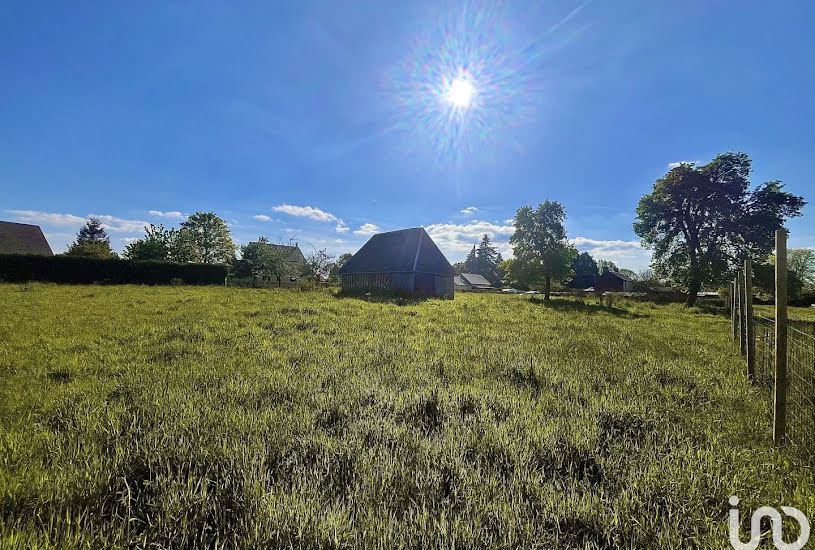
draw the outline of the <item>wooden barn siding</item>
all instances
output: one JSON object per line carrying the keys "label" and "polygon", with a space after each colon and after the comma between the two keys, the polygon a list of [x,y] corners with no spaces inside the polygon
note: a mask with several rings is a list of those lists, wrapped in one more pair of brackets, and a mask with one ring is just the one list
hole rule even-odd
{"label": "wooden barn siding", "polygon": [[[341,275],[342,289],[353,290],[363,290],[378,289],[404,292],[412,294],[416,292],[414,273],[358,273]],[[454,298],[454,283],[453,276],[433,275],[433,296]]]}
{"label": "wooden barn siding", "polygon": [[347,274],[341,275],[343,289],[354,290],[379,289],[413,293],[414,289],[414,273],[359,273],[357,274]]}

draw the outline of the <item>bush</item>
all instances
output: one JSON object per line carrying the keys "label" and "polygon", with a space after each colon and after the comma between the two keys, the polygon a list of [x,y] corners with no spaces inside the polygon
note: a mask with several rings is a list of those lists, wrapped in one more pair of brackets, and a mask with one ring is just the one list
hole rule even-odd
{"label": "bush", "polygon": [[10,282],[44,281],[48,282],[82,284],[102,283],[111,284],[179,284],[179,281],[189,284],[224,284],[229,269],[227,265],[219,264],[206,264],[176,263],[152,261],[139,261],[72,256],[0,255],[0,280]]}

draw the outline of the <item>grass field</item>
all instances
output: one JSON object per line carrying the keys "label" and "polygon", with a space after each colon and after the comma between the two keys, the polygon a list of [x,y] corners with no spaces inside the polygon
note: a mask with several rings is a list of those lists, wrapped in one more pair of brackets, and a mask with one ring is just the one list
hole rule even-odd
{"label": "grass field", "polygon": [[744,366],[730,339],[729,320],[676,306],[618,303],[612,308],[563,299],[548,305],[525,296],[458,294],[455,300],[416,303],[368,302],[323,292],[179,287],[0,285],[0,540],[4,546],[113,547],[412,547],[674,547],[729,548],[726,522],[732,493],[742,498],[742,533],[747,534],[750,512],[760,506],[798,506],[811,519],[815,510],[814,477],[771,448],[771,414],[766,392],[749,387],[743,376]]}
{"label": "grass field", "polygon": [[[804,321],[812,323],[815,323],[815,308],[809,307],[788,307],[788,317],[792,320]],[[756,314],[769,318],[774,318],[775,312],[774,306],[770,305],[755,305]]]}

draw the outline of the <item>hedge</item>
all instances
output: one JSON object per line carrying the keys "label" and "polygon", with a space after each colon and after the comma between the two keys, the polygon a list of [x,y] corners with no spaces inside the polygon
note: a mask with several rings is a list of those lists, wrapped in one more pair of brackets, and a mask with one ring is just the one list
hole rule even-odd
{"label": "hedge", "polygon": [[152,261],[135,261],[120,259],[101,259],[89,257],[69,256],[7,255],[3,253],[0,257],[0,281],[13,282],[41,281],[48,282],[84,284],[100,283],[109,284],[141,284],[154,285],[182,283],[187,284],[201,284],[224,285],[229,268],[226,264],[211,264],[175,263]]}

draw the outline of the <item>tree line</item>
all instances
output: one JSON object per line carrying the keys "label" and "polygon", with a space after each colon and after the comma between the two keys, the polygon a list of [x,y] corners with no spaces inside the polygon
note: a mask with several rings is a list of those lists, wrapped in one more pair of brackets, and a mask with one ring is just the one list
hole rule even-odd
{"label": "tree line", "polygon": [[[653,251],[652,269],[640,276],[687,290],[686,306],[693,306],[703,286],[715,289],[723,287],[748,257],[754,261],[757,287],[772,290],[772,254],[775,231],[784,227],[785,220],[799,216],[805,203],[803,198],[784,191],[781,181],[767,181],[753,189],[750,182],[751,161],[745,153],[729,152],[718,155],[707,164],[681,163],[655,182],[651,191],[641,198],[637,207],[634,228],[644,247]],[[547,300],[553,283],[570,283],[579,288],[589,284],[601,267],[586,253],[579,254],[567,239],[564,224],[567,212],[559,202],[547,200],[535,208],[525,206],[518,210],[514,218],[515,232],[509,240],[514,249],[514,258],[504,264],[510,283],[541,286]],[[810,249],[790,250],[790,296],[794,298],[803,288],[812,290],[815,285],[815,253]],[[636,279],[635,273],[628,271],[628,275]]]}

